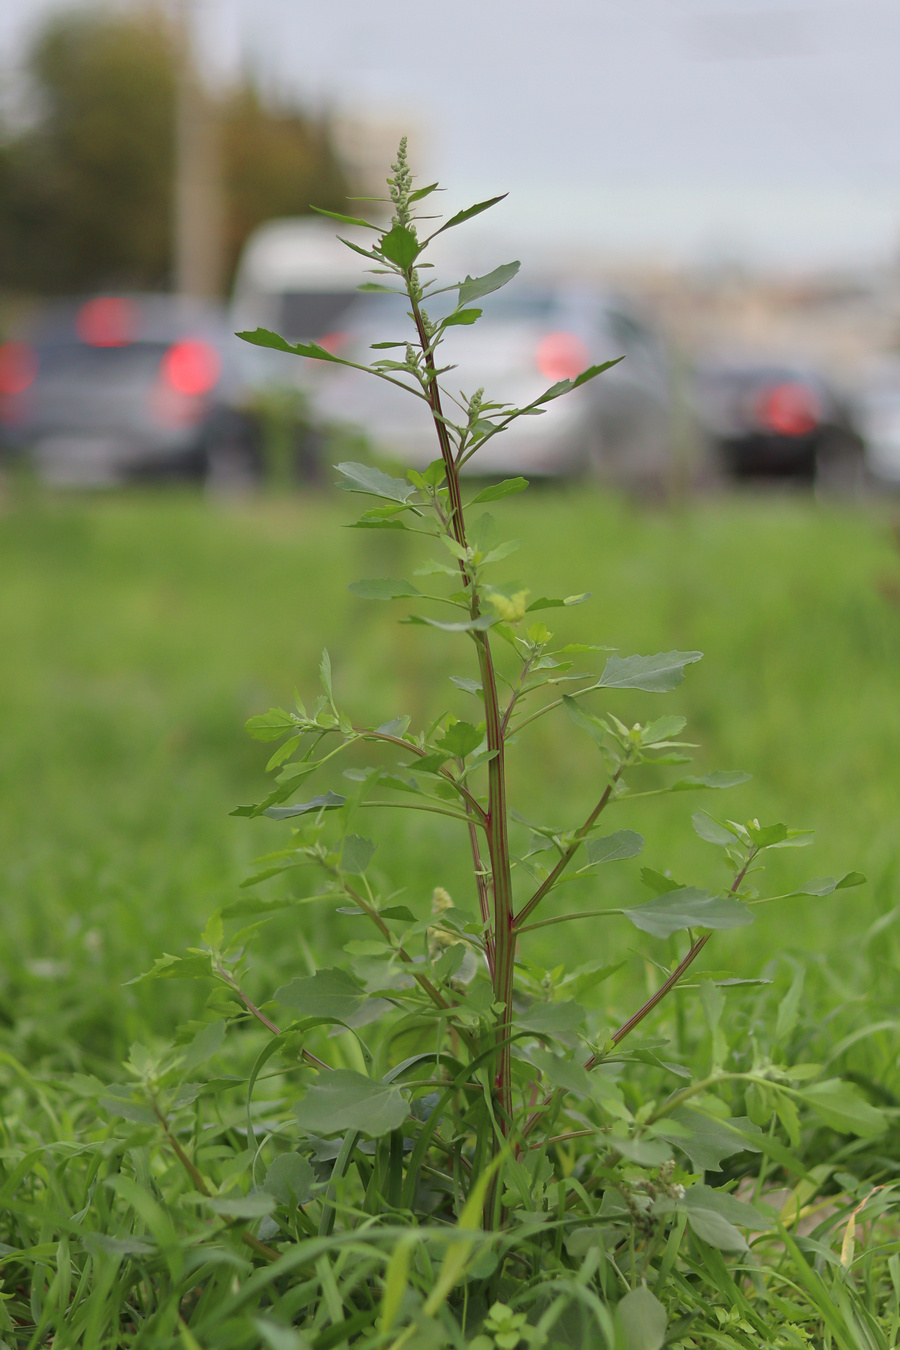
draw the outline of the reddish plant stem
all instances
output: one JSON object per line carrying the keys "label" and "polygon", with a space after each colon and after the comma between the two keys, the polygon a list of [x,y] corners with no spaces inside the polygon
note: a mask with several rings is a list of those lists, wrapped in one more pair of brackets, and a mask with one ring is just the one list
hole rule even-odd
{"label": "reddish plant stem", "polygon": [[613,776],[603,793],[599,801],[575,836],[572,841],[548,876],[522,908],[515,917],[515,925],[517,929],[522,925],[556,883],[562,873],[610,800],[613,788],[625,766],[621,765]]}
{"label": "reddish plant stem", "polygon": [[[690,945],[689,951],[656,992],[628,1019],[615,1031],[610,1039],[613,1045],[618,1045],[659,1004],[679,981],[712,936],[712,932],[708,932]],[[526,1138],[543,1113],[555,1100],[557,1093],[553,1092],[546,1096],[538,1109],[529,1116],[523,1128],[521,1138]],[[728,892],[728,896],[735,896],[758,850],[754,847],[750,852],[746,861],[737,874]],[[582,1066],[589,1071],[603,1060],[603,1055],[594,1054]]]}
{"label": "reddish plant stem", "polygon": [[[493,1089],[501,1131],[507,1135],[512,1117],[511,1022],[516,938],[514,924],[511,870],[509,854],[503,724],[489,640],[486,631],[473,630],[472,635],[477,649],[485,711],[487,745],[490,756],[488,763],[488,806],[485,823],[491,867],[491,889],[493,897],[494,1001],[502,1007],[493,1027],[498,1050]],[[458,468],[444,419],[432,350],[416,294],[416,286],[411,269],[405,276],[427,377],[423,385],[431,410],[444,465],[450,508],[449,526],[454,539],[463,548],[467,547]],[[479,599],[463,559],[459,564],[464,587],[471,587],[470,617],[477,619],[480,615]],[[485,1203],[486,1221],[493,1226],[497,1185],[491,1187]]]}
{"label": "reddish plant stem", "polygon": [[[173,1151],[190,1178],[196,1190],[205,1197],[211,1197],[211,1192],[202,1174],[187,1154],[171,1130],[168,1120],[154,1099],[153,1110]],[[270,1261],[278,1260],[282,1253],[260,1241],[257,1237],[246,1230],[240,1230],[239,1235],[242,1241],[253,1250]]]}

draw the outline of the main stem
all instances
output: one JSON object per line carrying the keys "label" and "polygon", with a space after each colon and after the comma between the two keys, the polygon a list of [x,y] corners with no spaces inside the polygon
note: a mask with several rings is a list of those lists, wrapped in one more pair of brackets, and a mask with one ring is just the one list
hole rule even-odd
{"label": "main stem", "polygon": [[[515,934],[510,860],[509,853],[503,721],[488,634],[477,630],[472,633],[476,645],[484,699],[488,753],[488,806],[485,825],[491,868],[494,942],[493,989],[495,1002],[501,1006],[493,1028],[498,1051],[495,1064],[494,1095],[500,1129],[506,1136],[512,1119],[511,1024],[516,938]],[[407,276],[407,286],[427,373],[425,391],[430,406],[445,469],[450,508],[449,525],[453,537],[462,548],[467,547],[458,468],[444,417],[433,355],[410,272]],[[470,614],[474,620],[481,614],[476,590],[471,588]],[[464,587],[472,587],[464,561],[459,563]],[[495,1207],[492,1188],[486,1206],[492,1219]]]}

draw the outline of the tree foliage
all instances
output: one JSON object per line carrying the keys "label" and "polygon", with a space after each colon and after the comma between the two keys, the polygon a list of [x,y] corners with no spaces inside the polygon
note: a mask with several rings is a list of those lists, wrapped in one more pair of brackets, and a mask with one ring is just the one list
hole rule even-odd
{"label": "tree foliage", "polygon": [[[85,290],[107,285],[154,288],[166,285],[172,274],[177,49],[172,30],[161,10],[151,7],[128,14],[88,11],[56,15],[36,38],[28,63],[33,109],[28,127],[7,136],[0,150],[0,284],[13,289],[48,293]],[[220,98],[219,116],[224,194],[225,278],[230,278],[241,245],[251,229],[269,216],[306,213],[310,203],[339,204],[347,190],[343,173],[331,147],[326,126],[298,110],[270,108],[249,77]]]}

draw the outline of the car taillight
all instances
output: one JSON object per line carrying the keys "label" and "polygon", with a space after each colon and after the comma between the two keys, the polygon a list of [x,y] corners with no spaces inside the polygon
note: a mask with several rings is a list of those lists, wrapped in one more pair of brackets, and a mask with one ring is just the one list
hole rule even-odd
{"label": "car taillight", "polygon": [[221,369],[221,361],[215,348],[200,340],[184,340],[175,344],[168,349],[162,359],[161,374],[164,384],[178,393],[191,396],[200,396],[209,392],[218,381]]}
{"label": "car taillight", "polygon": [[75,323],[77,335],[85,344],[96,347],[125,347],[134,341],[137,324],[137,313],[134,302],[124,297],[98,297],[83,303],[76,316]]}
{"label": "car taillight", "polygon": [[767,430],[783,436],[798,437],[806,435],[815,430],[821,420],[822,412],[820,401],[815,392],[805,384],[797,382],[785,382],[762,390],[755,398],[754,410],[757,421]]}
{"label": "car taillight", "polygon": [[583,341],[575,335],[567,332],[553,332],[544,337],[539,344],[536,353],[536,364],[541,374],[551,380],[573,379],[589,365],[589,353]]}
{"label": "car taillight", "polygon": [[342,331],[333,331],[322,336],[317,339],[318,345],[333,355],[336,354],[347,345],[350,339],[350,334]]}
{"label": "car taillight", "polygon": [[27,344],[19,342],[8,342],[0,346],[0,396],[14,396],[24,393],[35,380],[38,369],[38,360],[36,354]]}

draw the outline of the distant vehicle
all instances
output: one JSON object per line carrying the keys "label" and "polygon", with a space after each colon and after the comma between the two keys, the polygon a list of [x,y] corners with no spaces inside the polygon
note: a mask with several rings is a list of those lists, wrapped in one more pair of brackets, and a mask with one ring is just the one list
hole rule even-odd
{"label": "distant vehicle", "polygon": [[[572,378],[591,365],[624,355],[626,360],[563,399],[552,402],[540,416],[523,417],[491,441],[471,460],[470,471],[479,474],[529,474],[539,477],[595,475],[638,488],[654,488],[664,476],[668,465],[669,381],[666,355],[662,342],[626,302],[584,286],[550,285],[527,289],[517,282],[477,303],[484,315],[473,327],[449,329],[440,350],[441,364],[452,366],[441,382],[452,398],[484,386],[490,400],[525,406],[557,380]],[[358,424],[383,452],[420,467],[435,457],[434,435],[426,407],[383,382],[355,371],[336,367],[333,377],[318,390],[316,408],[323,420]],[[341,316],[342,331],[333,337],[335,352],[360,362],[372,359],[371,343],[390,339],[401,341],[413,335],[402,297],[363,295]],[[457,301],[452,291],[424,305],[432,320],[441,318]],[[457,409],[450,402],[444,411],[451,419]]]}
{"label": "distant vehicle", "polygon": [[[594,383],[553,404],[539,417],[527,417],[495,439],[473,460],[472,471],[486,474],[516,472],[553,476],[588,472],[639,485],[655,485],[667,470],[669,429],[669,382],[665,348],[656,334],[626,302],[579,286],[544,286],[526,289],[518,282],[478,303],[484,317],[462,336],[451,329],[442,350],[442,361],[457,364],[444,381],[451,392],[485,385],[489,398],[527,403],[557,379],[573,376],[590,364],[622,355],[627,359]],[[362,362],[371,359],[370,343],[413,335],[402,299],[358,292],[367,277],[366,262],[337,239],[332,224],[315,218],[268,221],[250,237],[239,263],[231,308],[235,330],[267,327],[292,340],[315,340],[335,353]],[[294,383],[308,394],[314,423],[358,425],[379,450],[415,465],[426,465],[434,455],[433,432],[420,404],[371,376],[254,347],[251,382],[258,388]],[[455,299],[445,296],[427,308],[437,319]],[[369,243],[365,236],[348,231],[351,242]],[[451,275],[456,264],[451,256],[441,267]]]}
{"label": "distant vehicle", "polygon": [[819,479],[839,483],[852,481],[862,462],[862,442],[848,401],[820,374],[806,368],[765,361],[735,360],[702,364],[696,372],[695,397],[697,416],[721,468],[734,479],[770,477],[810,482]]}
{"label": "distant vehicle", "polygon": [[258,461],[253,422],[240,408],[243,390],[239,348],[221,308],[161,295],[107,295],[51,305],[11,341],[0,346],[0,443],[8,453],[29,453],[42,477],[53,486],[103,486],[150,475],[173,474],[230,481],[255,475]]}
{"label": "distant vehicle", "polygon": [[866,469],[872,480],[889,486],[900,487],[900,366],[887,365],[866,379],[857,394],[857,402],[860,430],[864,440]]}
{"label": "distant vehicle", "polygon": [[[340,341],[345,313],[359,300],[358,285],[365,280],[365,262],[335,236],[335,226],[319,217],[275,219],[254,230],[242,251],[235,278],[230,314],[232,331],[245,331],[263,327],[294,341],[315,340],[328,347],[336,336]],[[288,355],[245,345],[244,359],[249,381],[256,387],[295,385],[311,388],[322,378],[322,367]]]}

